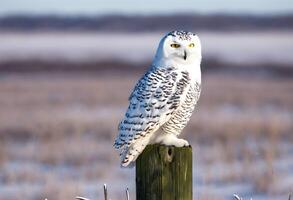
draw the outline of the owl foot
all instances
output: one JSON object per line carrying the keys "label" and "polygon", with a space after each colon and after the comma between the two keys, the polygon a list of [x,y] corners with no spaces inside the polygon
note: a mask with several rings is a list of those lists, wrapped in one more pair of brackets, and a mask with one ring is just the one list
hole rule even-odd
{"label": "owl foot", "polygon": [[189,146],[188,140],[187,142],[186,140],[177,138],[175,135],[167,134],[169,135],[167,135],[163,138],[162,139],[160,143],[168,146],[173,146],[178,147]]}

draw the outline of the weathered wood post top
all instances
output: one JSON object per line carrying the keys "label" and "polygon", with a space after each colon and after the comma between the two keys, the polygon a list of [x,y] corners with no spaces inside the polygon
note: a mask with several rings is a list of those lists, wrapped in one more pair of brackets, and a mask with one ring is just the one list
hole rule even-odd
{"label": "weathered wood post top", "polygon": [[191,146],[187,147],[177,147],[161,145],[156,144],[154,145],[148,145],[143,152],[138,158],[136,162],[136,199],[139,200],[192,200],[192,150]]}

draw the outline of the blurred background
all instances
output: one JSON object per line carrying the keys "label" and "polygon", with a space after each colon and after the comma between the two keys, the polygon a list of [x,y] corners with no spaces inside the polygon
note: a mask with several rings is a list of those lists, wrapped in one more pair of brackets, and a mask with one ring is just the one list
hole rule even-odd
{"label": "blurred background", "polygon": [[202,95],[197,109],[182,136],[190,141],[194,152],[194,199],[207,200],[233,199],[232,194],[237,193],[245,199],[262,200],[286,200],[293,189],[293,7],[292,0],[248,0],[244,1],[221,0],[217,1],[205,0],[157,1],[153,0],[143,3],[131,0],[118,1],[86,0],[25,0],[1,0],[0,5],[0,200],[37,199],[61,200],[72,199],[79,195],[85,196],[91,199],[102,199],[102,185],[107,182],[111,200],[120,199],[128,186],[133,200],[135,195],[135,177],[134,170],[120,169],[118,154],[111,146],[117,133],[117,126],[128,105],[127,99],[136,82],[148,67],[151,62],[160,39],[166,33],[175,29],[183,29],[196,32],[202,40],[203,51],[202,74]]}

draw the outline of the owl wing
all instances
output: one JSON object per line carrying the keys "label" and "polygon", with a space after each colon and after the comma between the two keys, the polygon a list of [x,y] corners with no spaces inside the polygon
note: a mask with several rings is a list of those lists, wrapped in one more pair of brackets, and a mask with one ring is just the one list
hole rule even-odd
{"label": "owl wing", "polygon": [[156,68],[151,68],[138,82],[129,98],[129,106],[124,118],[120,123],[118,128],[119,132],[117,139],[115,141],[114,147],[121,150],[120,154],[122,162],[122,166],[127,166],[130,162],[134,162],[137,157],[143,150],[148,143],[153,133],[162,125],[169,120],[173,112],[177,109],[180,104],[182,97],[188,86],[189,80],[188,73],[177,71],[173,68],[160,69]]}

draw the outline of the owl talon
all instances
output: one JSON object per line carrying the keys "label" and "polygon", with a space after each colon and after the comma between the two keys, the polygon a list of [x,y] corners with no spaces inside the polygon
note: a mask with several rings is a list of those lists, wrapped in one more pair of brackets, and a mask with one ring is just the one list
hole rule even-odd
{"label": "owl talon", "polygon": [[178,139],[175,145],[176,147],[180,147],[189,146],[189,145],[188,141],[187,141],[183,139]]}
{"label": "owl talon", "polygon": [[174,135],[169,134],[165,136],[160,143],[165,145],[170,146],[180,147],[189,146],[188,140],[187,142],[186,140],[177,138],[175,135]]}

